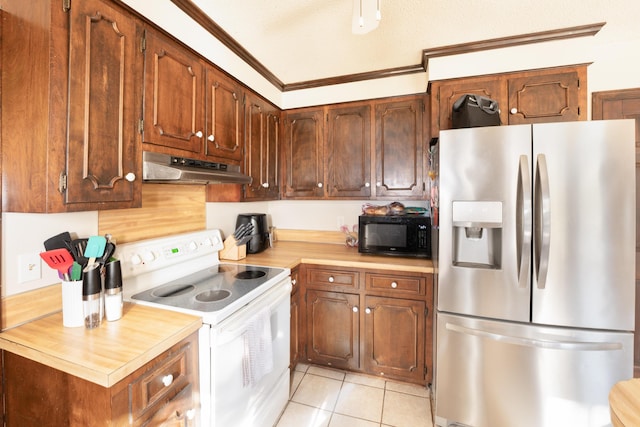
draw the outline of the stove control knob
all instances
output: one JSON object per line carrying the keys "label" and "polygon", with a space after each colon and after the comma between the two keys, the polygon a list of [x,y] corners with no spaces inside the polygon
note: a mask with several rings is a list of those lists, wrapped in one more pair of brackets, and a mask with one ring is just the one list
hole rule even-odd
{"label": "stove control knob", "polygon": [[192,252],[197,250],[198,246],[196,242],[194,241],[190,241],[188,245],[188,248],[189,252]]}
{"label": "stove control knob", "polygon": [[203,244],[205,246],[213,246],[213,242],[211,238],[208,237],[204,239]]}
{"label": "stove control knob", "polygon": [[142,258],[137,254],[133,254],[130,261],[132,265],[138,265],[142,264]]}
{"label": "stove control knob", "polygon": [[144,254],[144,260],[147,262],[151,262],[155,260],[156,259],[156,255],[151,251],[149,251]]}

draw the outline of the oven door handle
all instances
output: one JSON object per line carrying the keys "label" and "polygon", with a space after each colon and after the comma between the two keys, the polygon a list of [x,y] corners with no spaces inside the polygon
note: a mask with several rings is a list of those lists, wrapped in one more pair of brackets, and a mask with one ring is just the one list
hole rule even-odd
{"label": "oven door handle", "polygon": [[277,306],[280,301],[290,298],[292,287],[290,277],[288,277],[285,283],[279,283],[265,293],[220,324],[214,331],[213,344],[219,346],[226,344],[243,335],[246,331],[246,326],[252,317],[266,307],[270,307],[273,314],[273,308]]}

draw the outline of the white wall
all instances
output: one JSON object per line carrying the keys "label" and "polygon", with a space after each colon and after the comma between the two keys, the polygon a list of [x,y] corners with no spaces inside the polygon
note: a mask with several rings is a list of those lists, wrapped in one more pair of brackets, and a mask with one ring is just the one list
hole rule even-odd
{"label": "white wall", "polygon": [[[616,21],[610,21],[596,36],[579,39],[484,52],[449,58],[438,58],[429,62],[430,79],[436,79],[587,62],[593,63],[588,67],[588,99],[594,91],[640,87],[640,26],[631,34],[616,34]],[[292,92],[282,93],[210,35],[193,24],[170,1],[124,0],[130,5],[182,40],[191,45],[204,56],[282,108],[287,108],[422,92],[426,90],[427,74],[417,74]],[[2,291],[5,296],[26,291],[58,282],[57,275],[45,265],[42,266],[43,279],[18,285],[18,255],[38,253],[43,250],[42,241],[66,229],[83,237],[97,232],[97,212],[67,214],[2,214]],[[237,214],[245,212],[263,212],[269,214],[272,224],[279,228],[323,230],[334,230],[338,228],[338,218],[343,217],[346,225],[355,224],[363,201],[330,202],[310,201],[276,201],[272,202],[207,204],[207,226],[221,228],[226,235],[233,230]]]}

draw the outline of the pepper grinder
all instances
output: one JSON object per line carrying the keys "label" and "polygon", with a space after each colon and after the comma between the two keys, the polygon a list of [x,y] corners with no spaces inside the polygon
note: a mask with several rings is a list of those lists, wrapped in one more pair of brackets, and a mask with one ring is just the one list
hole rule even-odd
{"label": "pepper grinder", "polygon": [[105,264],[105,296],[104,294],[105,316],[107,321],[114,321],[118,320],[122,317],[123,305],[122,282],[121,266],[119,260],[115,260]]}
{"label": "pepper grinder", "polygon": [[83,271],[83,308],[84,324],[87,329],[91,329],[100,326],[103,314],[102,288],[100,267],[100,263],[94,263],[87,266]]}

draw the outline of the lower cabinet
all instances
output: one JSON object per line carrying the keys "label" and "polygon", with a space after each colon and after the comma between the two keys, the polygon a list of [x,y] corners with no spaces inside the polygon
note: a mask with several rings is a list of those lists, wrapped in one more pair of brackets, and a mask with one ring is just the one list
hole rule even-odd
{"label": "lower cabinet", "polygon": [[300,302],[304,314],[298,318],[295,327],[301,330],[299,348],[300,359],[311,363],[423,384],[432,382],[433,275],[425,273],[334,267],[304,264],[300,268],[299,281],[301,297]]}
{"label": "lower cabinet", "polygon": [[5,399],[5,422],[7,426],[42,426],[46,425],[65,426],[193,426],[196,422],[198,407],[198,345],[196,333],[171,348],[108,389],[94,383],[6,351],[3,351]]}

